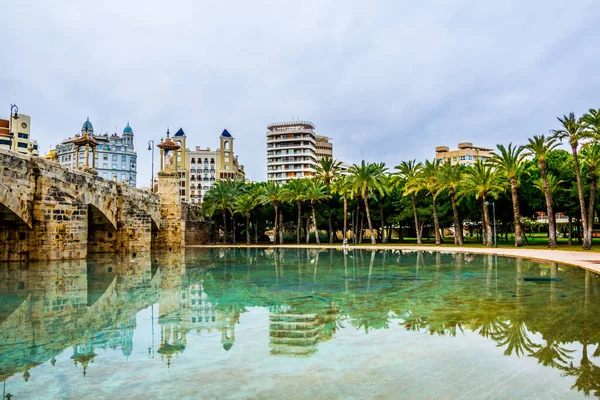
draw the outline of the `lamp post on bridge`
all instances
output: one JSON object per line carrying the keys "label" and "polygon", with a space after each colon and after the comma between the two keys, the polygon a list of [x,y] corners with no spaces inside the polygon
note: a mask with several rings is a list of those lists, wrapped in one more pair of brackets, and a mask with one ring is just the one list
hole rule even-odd
{"label": "lamp post on bridge", "polygon": [[148,140],[148,150],[151,151],[152,155],[152,160],[151,179],[151,192],[155,193],[154,192],[154,179],[153,175],[154,171],[154,140],[150,140],[149,142]]}
{"label": "lamp post on bridge", "polygon": [[[19,119],[18,112],[18,106],[15,104],[11,104],[10,107],[10,115],[9,113],[10,121],[9,128],[10,146],[10,150],[14,150],[13,147],[14,147],[15,135],[13,131],[13,124],[12,120],[15,119],[15,121]],[[16,130],[18,130],[18,125],[16,125]],[[14,111],[14,116],[13,113],[13,109]]]}

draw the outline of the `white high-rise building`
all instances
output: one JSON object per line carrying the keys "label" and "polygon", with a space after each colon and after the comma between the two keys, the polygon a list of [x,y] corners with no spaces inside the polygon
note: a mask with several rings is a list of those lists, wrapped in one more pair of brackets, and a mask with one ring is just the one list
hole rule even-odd
{"label": "white high-rise building", "polygon": [[313,176],[318,159],[317,156],[317,146],[315,130],[315,126],[309,121],[293,121],[287,122],[273,123],[267,126],[267,180],[276,182],[285,183],[292,179]]}

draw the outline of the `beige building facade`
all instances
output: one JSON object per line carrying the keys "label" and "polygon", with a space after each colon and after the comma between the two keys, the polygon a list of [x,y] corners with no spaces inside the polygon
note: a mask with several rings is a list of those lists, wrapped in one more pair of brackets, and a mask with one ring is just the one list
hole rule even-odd
{"label": "beige building facade", "polygon": [[188,148],[187,137],[183,129],[179,129],[173,137],[173,141],[181,146],[176,155],[175,165],[180,181],[180,193],[181,201],[197,204],[201,203],[204,197],[217,181],[225,179],[245,178],[244,166],[239,163],[239,159],[234,153],[234,137],[225,129],[219,137],[219,147],[214,149],[197,146],[192,149]]}
{"label": "beige building facade", "polygon": [[330,137],[325,136],[317,135],[315,136],[316,142],[316,148],[317,162],[324,158],[333,158],[333,144]]}
{"label": "beige building facade", "polygon": [[492,149],[474,146],[473,143],[467,142],[458,143],[458,149],[454,150],[450,150],[450,148],[446,146],[438,146],[435,148],[436,154],[436,159],[442,162],[450,162],[451,164],[472,165],[479,161],[485,161],[491,157]]}
{"label": "beige building facade", "polygon": [[0,119],[0,149],[12,150],[27,155],[30,144],[34,155],[39,156],[38,142],[31,140],[31,130],[30,126],[31,120],[30,116],[22,114],[9,115],[9,120]]}

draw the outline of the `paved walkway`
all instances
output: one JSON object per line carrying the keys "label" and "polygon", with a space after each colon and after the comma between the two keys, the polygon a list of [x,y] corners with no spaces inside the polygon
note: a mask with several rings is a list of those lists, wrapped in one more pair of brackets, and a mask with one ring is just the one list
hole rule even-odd
{"label": "paved walkway", "polygon": [[[354,247],[350,246],[349,248],[359,249],[392,250],[413,250],[472,253],[475,254],[492,254],[504,256],[529,258],[557,262],[577,266],[600,274],[600,253],[541,249],[514,248],[484,248],[462,247],[447,247],[417,246],[388,245],[366,246],[362,245]],[[342,245],[331,245],[325,244],[323,245],[253,245],[249,246],[245,245],[237,245],[233,246],[223,245],[207,245],[187,246],[193,248],[235,247],[241,248],[252,247],[291,248],[311,248],[334,249],[341,249]]]}

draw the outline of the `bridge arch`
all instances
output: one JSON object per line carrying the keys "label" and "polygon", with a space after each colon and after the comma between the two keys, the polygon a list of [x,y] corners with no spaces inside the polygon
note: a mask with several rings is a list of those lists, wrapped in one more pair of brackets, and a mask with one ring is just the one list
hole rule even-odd
{"label": "bridge arch", "polygon": [[20,219],[20,221],[32,229],[32,216],[30,202],[29,203],[27,194],[17,192],[4,184],[0,183],[0,205],[11,211],[16,216]]}

